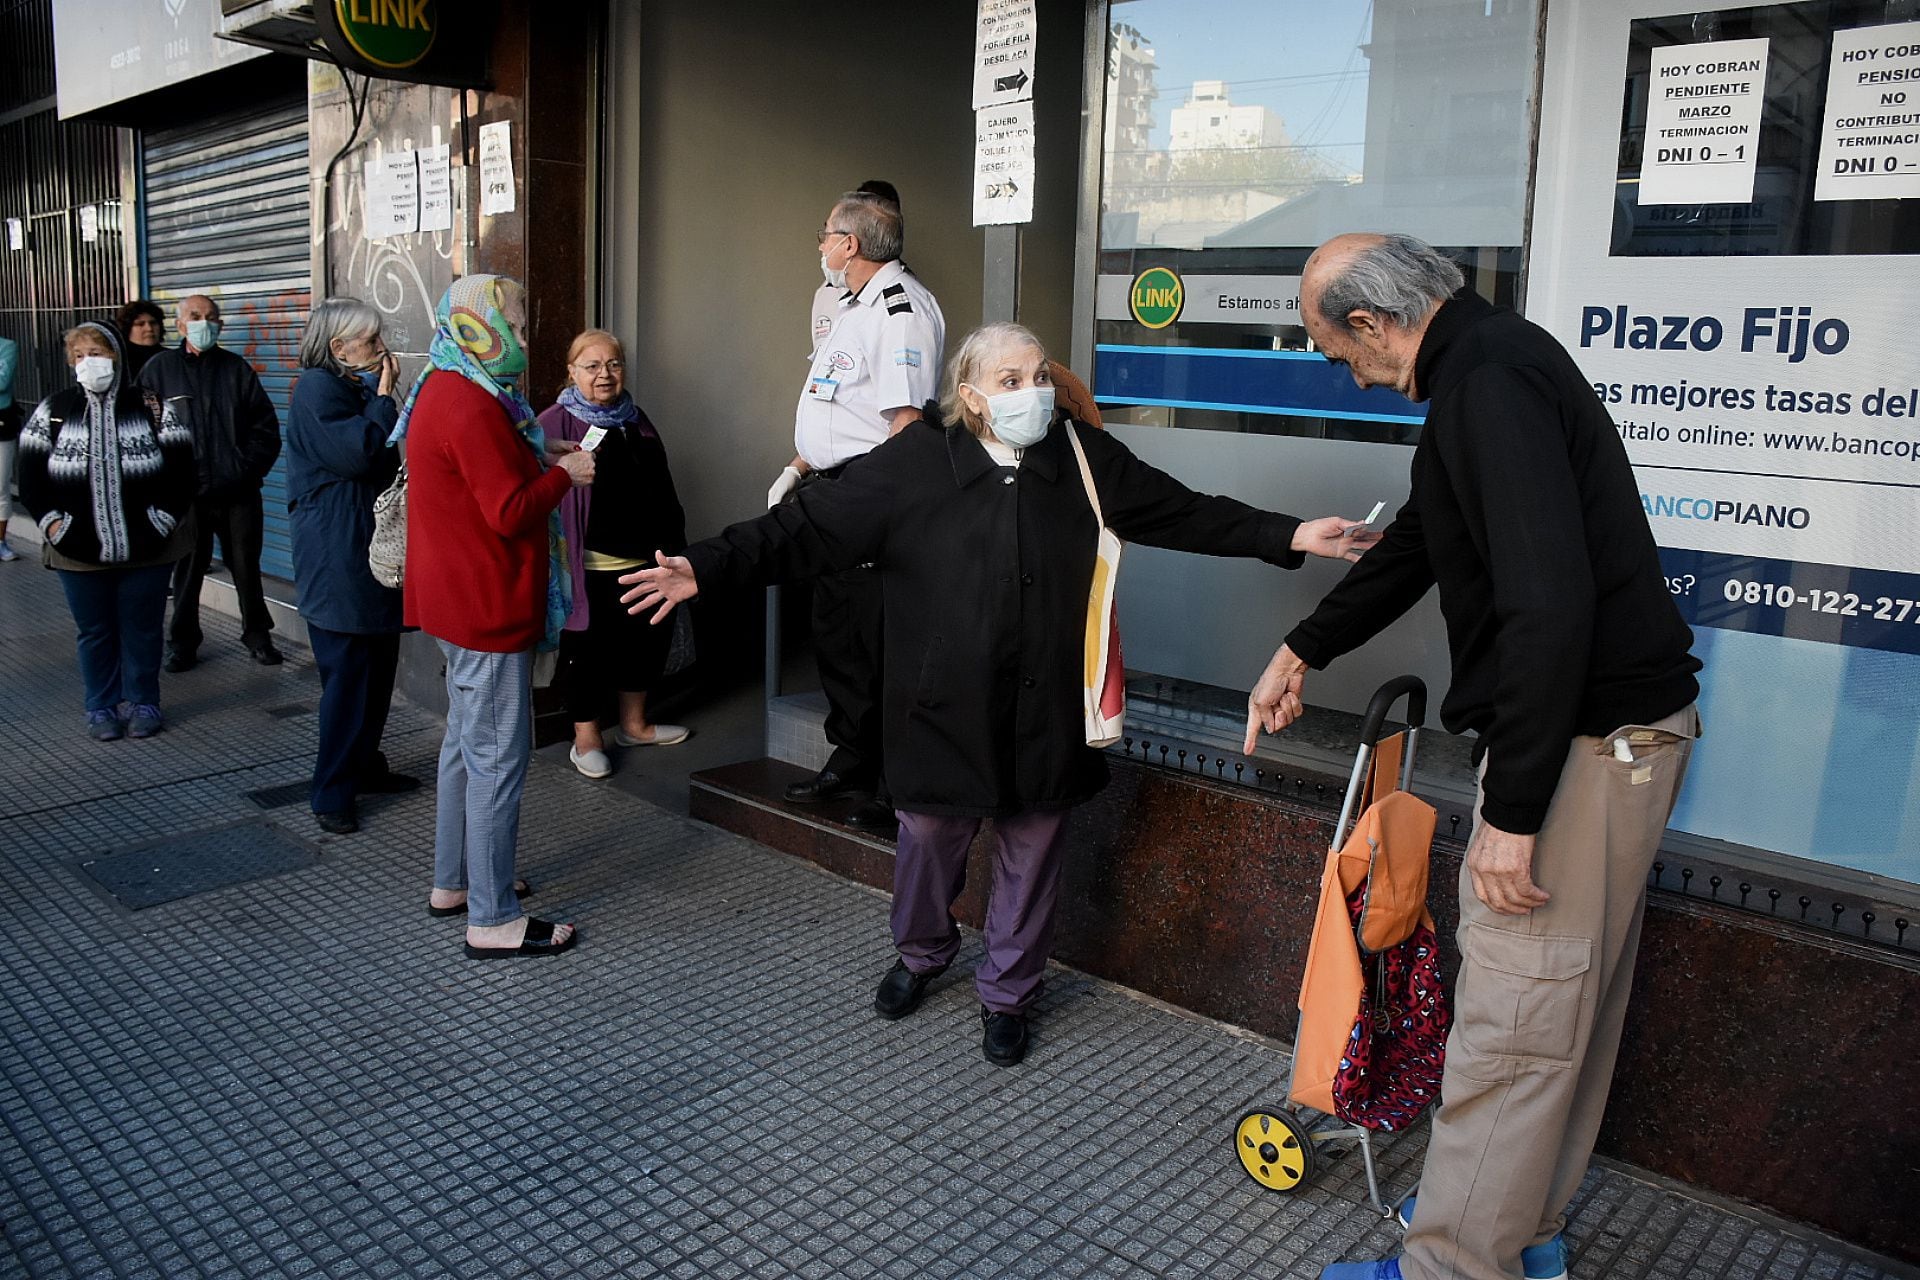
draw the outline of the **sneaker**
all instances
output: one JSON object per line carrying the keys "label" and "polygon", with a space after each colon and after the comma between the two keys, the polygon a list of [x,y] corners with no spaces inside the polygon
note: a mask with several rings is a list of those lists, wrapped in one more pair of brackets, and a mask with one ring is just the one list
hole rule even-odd
{"label": "sneaker", "polygon": [[611,738],[616,745],[623,747],[674,745],[685,741],[690,735],[690,730],[684,726],[656,723],[650,726],[651,736],[647,738],[637,738],[630,735],[623,729],[616,727],[611,733]]}
{"label": "sneaker", "polygon": [[[1523,1275],[1527,1280],[1567,1280],[1567,1258],[1564,1234],[1557,1234],[1549,1240],[1523,1249],[1521,1256]],[[1417,1196],[1409,1195],[1395,1208],[1395,1216],[1403,1231],[1410,1229]]]}
{"label": "sneaker", "polygon": [[570,747],[568,759],[583,776],[596,780],[608,777],[612,771],[610,761],[604,750],[594,749],[583,752],[576,747]]}
{"label": "sneaker", "polygon": [[14,551],[4,539],[0,539],[0,563],[4,563],[16,561],[20,558],[18,553]]}
{"label": "sneaker", "polygon": [[1320,1280],[1404,1280],[1397,1257],[1383,1260],[1338,1263],[1327,1266],[1320,1274]]}
{"label": "sneaker", "polygon": [[133,707],[127,726],[127,733],[130,738],[137,739],[148,738],[162,731],[165,726],[159,707],[149,704],[139,704]]}
{"label": "sneaker", "polygon": [[103,742],[117,741],[123,737],[123,728],[117,713],[111,709],[104,708],[91,711],[87,714],[88,736],[96,741]]}

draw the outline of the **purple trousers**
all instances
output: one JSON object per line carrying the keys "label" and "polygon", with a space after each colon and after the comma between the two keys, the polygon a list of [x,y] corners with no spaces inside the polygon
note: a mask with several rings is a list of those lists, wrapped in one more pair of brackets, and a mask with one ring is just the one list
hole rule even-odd
{"label": "purple trousers", "polygon": [[[1038,995],[1051,947],[1066,811],[1046,811],[993,819],[997,843],[990,898],[985,921],[986,956],[975,973],[980,1003],[993,1012],[1021,1013]],[[968,851],[983,819],[901,811],[890,923],[895,944],[907,968],[917,973],[947,967],[958,953],[961,936],[950,910],[964,888]]]}

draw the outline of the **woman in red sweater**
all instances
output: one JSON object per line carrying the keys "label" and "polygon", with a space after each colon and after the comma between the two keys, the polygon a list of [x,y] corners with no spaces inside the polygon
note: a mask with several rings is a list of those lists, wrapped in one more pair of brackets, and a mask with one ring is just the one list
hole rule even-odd
{"label": "woman in red sweater", "polygon": [[576,450],[552,456],[517,383],[525,368],[526,297],[521,284],[503,277],[473,274],[455,282],[439,305],[429,368],[416,383],[394,433],[407,441],[408,504],[404,620],[436,638],[445,656],[449,711],[439,764],[434,885],[428,909],[436,916],[467,915],[466,954],[477,959],[559,954],[578,940],[574,926],[526,917],[517,900],[527,887],[515,879],[516,831],[530,745],[532,653],[553,648],[569,610],[569,580],[556,510],[570,487],[592,482],[593,456]]}

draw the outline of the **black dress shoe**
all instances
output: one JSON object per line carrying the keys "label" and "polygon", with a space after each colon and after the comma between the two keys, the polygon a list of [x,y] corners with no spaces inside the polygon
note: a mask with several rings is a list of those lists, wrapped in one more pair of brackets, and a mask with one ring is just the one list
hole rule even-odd
{"label": "black dress shoe", "polygon": [[344,835],[356,833],[360,828],[352,810],[314,813],[315,822],[322,830],[331,834]]}
{"label": "black dress shoe", "polygon": [[366,794],[400,794],[417,790],[422,784],[416,777],[387,770],[361,778],[355,785],[356,791]]}
{"label": "black dress shoe", "polygon": [[1028,1033],[1027,1020],[1025,1014],[996,1012],[982,1006],[981,1013],[983,1024],[983,1050],[986,1060],[998,1066],[1013,1066],[1022,1061],[1028,1049]]}
{"label": "black dress shoe", "polygon": [[790,802],[800,804],[814,804],[837,798],[870,795],[872,787],[847,778],[830,768],[821,770],[814,778],[790,784],[785,789],[785,798]]}
{"label": "black dress shoe", "polygon": [[906,967],[903,960],[897,960],[883,978],[877,990],[874,1005],[875,1011],[884,1018],[895,1021],[913,1012],[921,1003],[927,986],[946,970],[945,966],[922,973],[915,973]]}
{"label": "black dress shoe", "polygon": [[256,645],[248,645],[248,651],[254,661],[262,665],[280,665],[283,661],[283,656],[270,641],[263,641]]}
{"label": "black dress shoe", "polygon": [[876,800],[866,800],[856,807],[844,820],[847,825],[863,830],[890,831],[898,827],[898,817],[892,808]]}
{"label": "black dress shoe", "polygon": [[192,669],[197,665],[197,653],[178,650],[169,650],[166,655],[164,663],[164,670],[170,673],[182,673]]}

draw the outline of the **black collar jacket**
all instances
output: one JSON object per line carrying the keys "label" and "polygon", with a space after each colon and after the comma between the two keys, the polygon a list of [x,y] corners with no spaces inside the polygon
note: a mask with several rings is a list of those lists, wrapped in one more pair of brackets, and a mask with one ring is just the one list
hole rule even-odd
{"label": "black collar jacket", "polygon": [[1543,823],[1573,738],[1656,721],[1691,704],[1698,692],[1690,633],[1668,591],[1628,458],[1610,415],[1572,359],[1551,335],[1518,315],[1463,290],[1434,313],[1415,360],[1415,390],[1431,404],[1412,462],[1410,496],[1378,543],[1287,639],[1292,650],[1317,669],[1368,641],[1438,584],[1452,654],[1452,680],[1441,714],[1449,731],[1477,733],[1485,760],[1483,817],[1496,828],[1516,834],[1535,834]]}
{"label": "black collar jacket", "polygon": [[884,580],[883,747],[886,777],[897,807],[913,812],[987,816],[1069,807],[1095,794],[1108,779],[1104,756],[1085,745],[1081,681],[1084,639],[1098,530],[1066,432],[1073,429],[1082,442],[1109,527],[1125,540],[1205,554],[1252,557],[1292,569],[1304,559],[1289,548],[1299,521],[1226,498],[1200,495],[1139,460],[1107,433],[1062,419],[1011,468],[1001,468],[969,431],[917,422],[848,466],[836,482],[803,486],[794,500],[687,550],[702,591],[804,578],[873,561]]}

